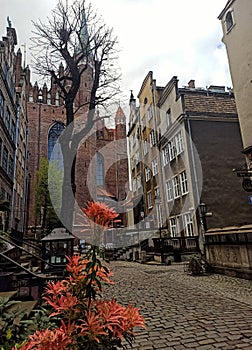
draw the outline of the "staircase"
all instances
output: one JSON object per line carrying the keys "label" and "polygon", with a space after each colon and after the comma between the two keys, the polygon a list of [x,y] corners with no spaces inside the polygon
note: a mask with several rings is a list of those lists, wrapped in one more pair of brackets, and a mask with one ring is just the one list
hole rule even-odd
{"label": "staircase", "polygon": [[141,263],[150,261],[154,260],[154,256],[153,252],[148,251],[144,245],[143,246],[141,241],[139,246],[139,244],[131,245],[131,246],[114,249],[111,259],[111,260],[115,260],[132,261],[139,262]]}
{"label": "staircase", "polygon": [[9,240],[9,239],[0,237],[6,242],[6,248],[0,252],[0,292],[5,292],[14,291],[17,293],[17,297],[22,300],[38,300],[43,292],[44,287],[48,280],[55,280],[63,278],[62,271],[56,271],[52,274],[45,274],[41,272],[41,262],[47,263],[37,255],[33,253],[34,249],[33,245],[30,250],[26,242],[25,248],[18,244]]}

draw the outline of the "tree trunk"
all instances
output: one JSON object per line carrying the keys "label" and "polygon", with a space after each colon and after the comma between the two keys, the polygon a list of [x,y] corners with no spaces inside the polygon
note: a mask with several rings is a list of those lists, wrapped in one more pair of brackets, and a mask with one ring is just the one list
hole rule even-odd
{"label": "tree trunk", "polygon": [[[61,136],[59,141],[60,141],[63,158],[64,166],[64,171],[62,191],[62,201],[61,208],[60,219],[62,223],[66,228],[70,232],[72,232],[73,220],[75,200],[75,187],[76,189],[75,180],[75,172],[76,154],[77,150],[74,146],[74,142],[72,140],[74,127],[73,122],[74,117],[73,108],[73,102],[69,102],[66,106],[67,126],[64,132]],[[70,123],[68,122],[73,121]]]}
{"label": "tree trunk", "polygon": [[74,158],[70,149],[69,152],[64,152],[63,154],[64,166],[64,171],[62,191],[62,201],[61,208],[60,219],[62,223],[66,228],[69,232],[72,232],[73,219],[74,209],[75,197],[74,199],[75,191],[74,193],[75,184],[74,182],[75,176],[73,157]]}

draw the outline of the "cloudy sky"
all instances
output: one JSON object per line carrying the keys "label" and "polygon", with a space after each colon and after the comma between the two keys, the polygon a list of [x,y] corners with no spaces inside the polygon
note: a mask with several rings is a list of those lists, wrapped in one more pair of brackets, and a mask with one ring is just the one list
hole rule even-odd
{"label": "cloudy sky", "polygon": [[[197,87],[209,86],[210,84],[232,86],[229,72],[226,51],[221,39],[222,35],[221,23],[217,17],[226,4],[228,0],[213,0],[209,1],[193,0],[92,0],[92,5],[103,17],[108,25],[114,28],[114,32],[118,36],[120,49],[120,63],[122,74],[122,88],[125,96],[129,96],[131,88],[136,97],[140,89],[142,82],[148,71],[152,70],[158,85],[163,86],[175,75],[179,77],[179,86],[187,85],[189,79],[195,79]],[[17,29],[19,47],[24,50],[22,44],[26,43],[27,53],[26,63],[29,63],[29,38],[32,28],[31,20],[46,19],[58,0],[1,0],[0,27],[0,36],[5,35],[6,19],[9,15],[13,26]],[[73,0],[68,0],[69,4]]]}

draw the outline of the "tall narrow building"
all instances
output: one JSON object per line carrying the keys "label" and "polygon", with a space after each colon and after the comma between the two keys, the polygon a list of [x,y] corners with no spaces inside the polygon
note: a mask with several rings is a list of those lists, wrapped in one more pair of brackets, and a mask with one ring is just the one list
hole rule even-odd
{"label": "tall narrow building", "polygon": [[229,0],[224,8],[218,17],[221,21],[223,33],[223,41],[226,47],[235,98],[236,99],[237,109],[243,145],[241,150],[245,156],[246,166],[239,169],[241,164],[243,163],[242,154],[240,162],[236,164],[237,170],[237,175],[241,177],[244,190],[252,193],[252,181],[251,177],[252,169],[252,110],[251,106],[252,96],[252,87],[252,38],[251,34],[252,26],[252,2],[249,0],[237,1],[239,0]]}
{"label": "tall narrow building", "polygon": [[21,236],[25,226],[26,219],[25,215],[26,191],[26,167],[27,153],[27,122],[26,99],[26,94],[27,72],[22,66],[22,55],[20,49],[16,51],[17,41],[17,36],[15,28],[13,28],[8,18],[8,25],[6,34],[0,42],[0,68],[1,72],[0,77],[0,229],[11,232],[14,236]]}
{"label": "tall narrow building", "polygon": [[242,190],[232,173],[233,165],[239,161],[240,151],[242,144],[234,96],[222,86],[212,85],[205,89],[195,87],[195,80],[191,80],[186,87],[179,87],[177,76],[172,77],[165,87],[158,87],[151,71],[144,78],[138,97],[140,102],[138,107],[132,93],[130,99],[130,122],[129,126],[130,162],[134,207],[134,223],[142,222],[148,228],[165,229],[173,240],[175,249],[181,244],[189,250],[201,232],[200,212],[201,204],[206,204],[212,216],[208,218],[207,224],[208,228],[240,225],[251,221],[250,211],[248,207],[241,208],[246,201],[246,195]]}

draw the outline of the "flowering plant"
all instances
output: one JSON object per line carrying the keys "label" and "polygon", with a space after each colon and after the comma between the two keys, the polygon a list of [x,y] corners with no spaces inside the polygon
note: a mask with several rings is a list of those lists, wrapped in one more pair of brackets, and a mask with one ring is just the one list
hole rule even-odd
{"label": "flowering plant", "polygon": [[[44,301],[48,305],[49,317],[53,318],[57,317],[58,323],[56,327],[42,329],[38,329],[34,334],[29,336],[27,342],[20,347],[13,348],[12,350],[47,350],[64,349],[78,350],[82,349],[93,350],[111,350],[119,347],[123,348],[123,339],[131,345],[134,340],[135,335],[134,328],[139,327],[145,328],[144,318],[139,314],[139,309],[129,305],[126,307],[120,304],[115,300],[106,300],[102,298],[103,284],[114,284],[111,280],[112,274],[108,267],[98,258],[99,254],[99,247],[92,245],[87,255],[83,257],[79,255],[71,257],[67,257],[68,261],[66,268],[69,275],[63,280],[48,283],[43,296]],[[117,215],[109,209],[96,203],[96,204],[89,204],[88,208],[85,212],[88,218],[97,224],[98,222],[104,226]],[[99,215],[95,216],[96,208]]]}
{"label": "flowering plant", "polygon": [[93,244],[98,246],[103,244],[104,236],[104,229],[109,227],[112,223],[121,220],[114,220],[118,217],[118,213],[104,203],[100,202],[88,202],[87,208],[82,208],[82,218],[84,221],[84,227],[82,232],[91,232],[91,240]]}

